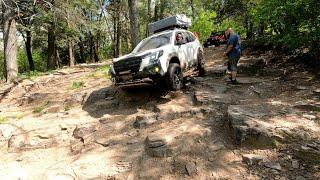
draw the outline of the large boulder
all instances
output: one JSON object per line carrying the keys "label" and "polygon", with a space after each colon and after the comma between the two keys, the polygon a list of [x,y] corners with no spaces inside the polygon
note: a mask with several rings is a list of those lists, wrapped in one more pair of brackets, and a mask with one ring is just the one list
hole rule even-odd
{"label": "large boulder", "polygon": [[268,104],[253,104],[249,105],[232,105],[228,107],[228,117],[230,125],[231,131],[235,139],[237,144],[244,145],[262,147],[273,147],[279,143],[289,143],[298,140],[306,141],[314,139],[320,138],[320,130],[319,125],[309,119],[305,118],[293,109],[291,108],[280,106],[275,106]]}

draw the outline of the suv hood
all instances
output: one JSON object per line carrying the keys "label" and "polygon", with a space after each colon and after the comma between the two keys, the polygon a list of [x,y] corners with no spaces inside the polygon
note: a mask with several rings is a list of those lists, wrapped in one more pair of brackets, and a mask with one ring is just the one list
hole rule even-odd
{"label": "suv hood", "polygon": [[113,61],[113,62],[117,62],[122,60],[127,59],[134,57],[139,57],[143,58],[147,56],[152,53],[157,52],[163,49],[163,47],[155,49],[144,51],[145,52],[136,53],[132,53],[122,56],[118,58],[114,58]]}

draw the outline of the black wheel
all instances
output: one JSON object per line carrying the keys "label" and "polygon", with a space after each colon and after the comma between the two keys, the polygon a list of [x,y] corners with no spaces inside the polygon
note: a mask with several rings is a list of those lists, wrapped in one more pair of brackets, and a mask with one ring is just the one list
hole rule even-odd
{"label": "black wheel", "polygon": [[198,64],[197,69],[199,72],[199,76],[201,77],[205,76],[206,71],[205,70],[205,60],[203,54],[203,53],[200,49],[198,52],[197,58],[198,56]]}
{"label": "black wheel", "polygon": [[171,90],[175,91],[180,90],[183,86],[183,75],[182,70],[179,64],[175,63],[170,63],[172,64],[169,64],[167,76],[167,84],[170,89]]}
{"label": "black wheel", "polygon": [[209,47],[208,43],[205,43],[204,46],[206,48],[208,48]]}
{"label": "black wheel", "polygon": [[215,43],[215,46],[218,47],[220,46],[220,41],[217,40]]}

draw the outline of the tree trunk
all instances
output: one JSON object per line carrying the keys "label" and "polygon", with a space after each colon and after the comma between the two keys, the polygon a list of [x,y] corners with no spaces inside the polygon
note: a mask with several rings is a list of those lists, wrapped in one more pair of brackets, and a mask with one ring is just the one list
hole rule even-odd
{"label": "tree trunk", "polygon": [[6,81],[7,82],[17,82],[18,78],[18,71],[17,54],[18,50],[17,45],[17,39],[16,35],[17,31],[15,18],[13,17],[15,16],[14,7],[13,1],[9,0],[6,0],[5,3],[9,8],[3,8],[4,12],[3,16],[4,30],[3,28],[4,46],[4,55],[5,61],[4,65],[5,65],[4,73]]}
{"label": "tree trunk", "polygon": [[[74,51],[75,43],[73,37],[74,36],[70,36],[68,40],[69,50],[69,66],[72,67],[75,65],[75,49]],[[72,19],[70,11],[71,10],[69,6],[66,11],[67,11],[67,24],[69,29],[73,29],[74,27],[73,19]],[[70,5],[70,4],[69,0],[67,0],[67,4]]]}
{"label": "tree trunk", "polygon": [[94,62],[99,62],[100,61],[99,52],[99,42],[100,36],[99,32],[97,32],[96,39],[96,41],[93,41],[94,45]]}
{"label": "tree trunk", "polygon": [[116,57],[117,57],[116,40],[117,36],[116,38],[117,34],[117,20],[116,15],[114,15],[113,20],[113,56]]}
{"label": "tree trunk", "polygon": [[131,29],[131,36],[132,46],[135,47],[140,41],[139,21],[139,13],[137,5],[137,0],[128,0],[129,12],[130,23]]}
{"label": "tree trunk", "polygon": [[56,41],[55,34],[55,28],[53,23],[52,22],[49,26],[48,31],[48,59],[47,66],[48,70],[51,70],[56,68],[56,54],[55,39]]}
{"label": "tree trunk", "polygon": [[190,0],[190,2],[192,13],[192,17],[194,21],[195,18],[195,11],[194,4],[194,0]]}
{"label": "tree trunk", "polygon": [[84,49],[84,45],[81,36],[80,38],[79,46],[80,52],[80,63],[85,63]]}
{"label": "tree trunk", "polygon": [[61,63],[60,54],[59,56],[59,51],[56,47],[56,63],[55,61],[56,67],[60,68],[61,66],[60,61]]}
{"label": "tree trunk", "polygon": [[89,40],[90,54],[89,52],[90,56],[90,62],[94,62],[94,43],[93,36],[91,32],[89,32]]}
{"label": "tree trunk", "polygon": [[[115,46],[116,52],[115,57],[119,57],[121,54],[121,27],[120,14],[118,14],[116,20],[117,21],[116,24],[117,22],[116,29],[116,48]],[[120,13],[119,11],[118,13]]]}
{"label": "tree trunk", "polygon": [[164,17],[164,12],[166,8],[167,4],[167,0],[160,0],[160,7],[159,11],[160,9],[159,15],[159,19],[163,19]]}
{"label": "tree trunk", "polygon": [[146,32],[145,36],[148,37],[149,35],[148,24],[150,23],[152,14],[151,9],[151,0],[148,0],[147,5],[147,19],[146,28]]}
{"label": "tree trunk", "polygon": [[74,53],[75,55],[74,50],[74,44],[75,44],[73,39],[70,39],[68,45],[69,43],[69,66],[72,67],[75,65],[75,57]]}
{"label": "tree trunk", "polygon": [[32,55],[31,47],[32,49],[31,42],[31,31],[27,30],[26,33],[26,43],[25,41],[26,53],[30,69],[30,71],[34,71],[35,70],[34,63]]}

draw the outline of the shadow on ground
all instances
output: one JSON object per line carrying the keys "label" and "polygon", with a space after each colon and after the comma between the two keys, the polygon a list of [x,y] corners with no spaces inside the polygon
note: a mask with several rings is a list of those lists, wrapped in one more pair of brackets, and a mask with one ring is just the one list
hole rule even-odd
{"label": "shadow on ground", "polygon": [[169,100],[163,97],[170,92],[165,88],[157,86],[139,87],[122,89],[112,86],[97,90],[92,92],[85,101],[82,108],[84,111],[88,112],[90,116],[96,118],[100,118],[107,114],[112,115],[131,115],[137,113],[137,109],[145,105],[149,102],[153,102],[156,104],[162,104],[168,102]]}

